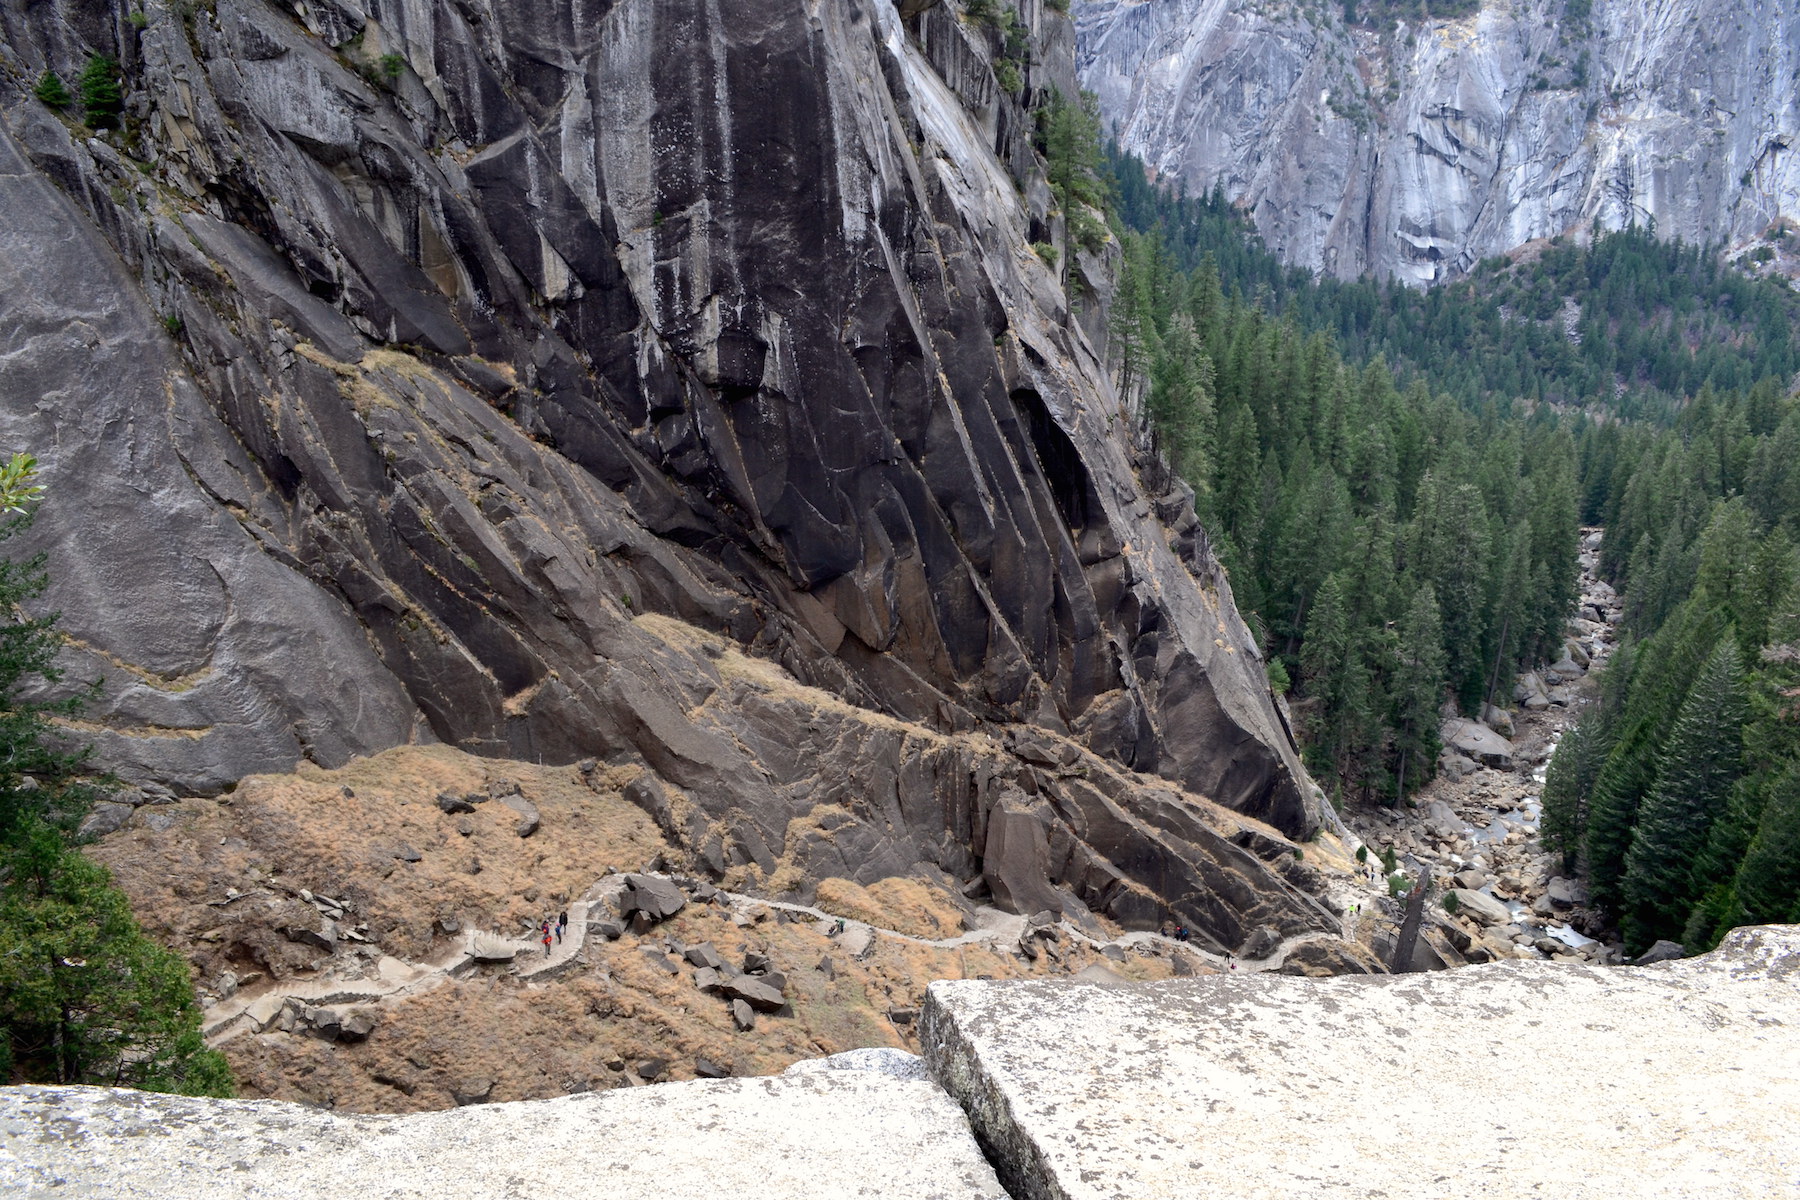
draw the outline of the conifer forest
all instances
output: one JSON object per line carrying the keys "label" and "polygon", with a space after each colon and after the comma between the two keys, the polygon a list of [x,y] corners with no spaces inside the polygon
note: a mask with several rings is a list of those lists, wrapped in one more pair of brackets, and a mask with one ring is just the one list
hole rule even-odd
{"label": "conifer forest", "polygon": [[1111,328],[1122,374],[1141,388],[1161,451],[1194,492],[1242,607],[1266,649],[1272,682],[1302,720],[1310,765],[1339,801],[1404,802],[1435,770],[1440,706],[1449,699],[1465,714],[1509,700],[1513,673],[1555,656],[1576,595],[1580,528],[1604,526],[1601,573],[1626,599],[1627,629],[1602,691],[1554,756],[1544,794],[1546,835],[1638,950],[1663,937],[1702,949],[1736,925],[1800,920],[1800,615],[1794,543],[1800,523],[1800,410],[1791,394],[1800,298],[1782,282],[1750,277],[1723,261],[1716,247],[1684,245],[1632,227],[1582,245],[1560,240],[1481,265],[1467,280],[1423,291],[1375,281],[1322,279],[1283,266],[1221,195],[1189,197],[1152,184],[1137,159],[1108,152],[1125,264]]}

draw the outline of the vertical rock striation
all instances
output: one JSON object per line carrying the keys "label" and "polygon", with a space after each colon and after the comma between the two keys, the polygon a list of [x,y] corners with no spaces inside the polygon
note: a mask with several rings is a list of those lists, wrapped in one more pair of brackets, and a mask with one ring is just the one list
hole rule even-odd
{"label": "vertical rock striation", "polygon": [[[52,496],[31,537],[50,552],[75,675],[107,680],[94,736],[103,760],[128,776],[211,793],[242,775],[435,739],[495,757],[642,762],[660,779],[643,801],[716,864],[776,868],[795,818],[854,793],[875,840],[899,846],[864,874],[924,861],[966,875],[979,863],[986,816],[1005,794],[1038,812],[1058,884],[1139,915],[1165,903],[1171,850],[1123,784],[1092,785],[1013,756],[1016,734],[1098,757],[1109,779],[1147,772],[1301,837],[1322,817],[1188,497],[1144,460],[1089,334],[1102,326],[1103,266],[1082,255],[1067,280],[1031,249],[1063,235],[1031,138],[1033,105],[1073,85],[1072,26],[1047,6],[1022,6],[1038,54],[1015,97],[995,83],[999,33],[964,23],[951,4],[428,0],[231,0],[95,5],[0,0],[0,207],[26,216],[0,229],[0,356],[8,365],[0,442],[40,453]],[[767,691],[723,677],[714,659],[732,642],[851,709],[949,736],[994,731],[1008,787],[952,751],[908,761],[905,738],[840,740],[808,759],[767,728]],[[118,58],[130,90],[123,131],[97,138],[35,101],[29,83],[47,68],[72,79],[90,52]],[[1247,870],[1306,928],[1326,919],[1310,896],[1247,852]],[[877,794],[909,771],[908,811],[897,831]],[[1215,900],[1223,939],[1252,900]]]}
{"label": "vertical rock striation", "polygon": [[1466,18],[1347,28],[1335,6],[1254,5],[1226,0],[1076,0],[1083,84],[1097,92],[1124,145],[1160,173],[1198,189],[1218,188],[1249,211],[1266,241],[1292,263],[1346,277],[1369,271],[1419,285],[1447,278],[1533,239],[1654,222],[1658,232],[1692,241],[1743,243],[1781,220],[1800,220],[1800,112],[1792,85],[1800,66],[1800,6],[1790,0],[1703,0],[1486,3]]}

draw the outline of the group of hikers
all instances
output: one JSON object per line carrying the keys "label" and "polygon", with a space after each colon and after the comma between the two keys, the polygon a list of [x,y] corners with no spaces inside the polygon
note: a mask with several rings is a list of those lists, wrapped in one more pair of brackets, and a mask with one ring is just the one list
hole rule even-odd
{"label": "group of hikers", "polygon": [[553,922],[547,916],[540,924],[539,930],[545,957],[551,956],[553,939],[558,945],[562,942],[568,923],[568,914],[563,910]]}

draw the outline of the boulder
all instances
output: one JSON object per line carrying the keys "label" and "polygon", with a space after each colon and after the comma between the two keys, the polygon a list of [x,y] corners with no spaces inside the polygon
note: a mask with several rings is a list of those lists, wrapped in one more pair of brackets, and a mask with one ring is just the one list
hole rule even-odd
{"label": "boulder", "polygon": [[680,966],[678,961],[668,955],[659,948],[647,946],[640,949],[643,954],[653,965],[671,975],[680,975]]}
{"label": "boulder", "polygon": [[678,886],[671,881],[654,876],[639,874],[632,874],[625,877],[626,888],[621,899],[623,915],[641,915],[653,924],[676,914],[686,906],[687,899]]}
{"label": "boulder", "polygon": [[1489,880],[1484,872],[1469,867],[1455,874],[1454,878],[1458,888],[1475,891],[1487,885]]}
{"label": "boulder", "polygon": [[689,963],[697,967],[710,968],[716,971],[722,969],[724,963],[710,942],[686,948],[684,956]]}
{"label": "boulder", "polygon": [[1466,823],[1459,818],[1446,802],[1440,799],[1435,799],[1428,802],[1419,812],[1420,818],[1437,837],[1445,839],[1454,839],[1464,834],[1467,829]]}
{"label": "boulder", "polygon": [[876,934],[872,927],[862,923],[852,922],[846,924],[844,932],[836,936],[838,943],[845,954],[853,959],[861,959],[870,951],[876,939]]}
{"label": "boulder", "polygon": [[328,926],[324,928],[316,928],[309,925],[290,925],[281,929],[282,934],[289,940],[328,953],[335,951],[336,943],[335,933]]}
{"label": "boulder", "polygon": [[703,967],[696,970],[693,979],[695,987],[701,992],[710,994],[719,992],[724,977],[717,969]]}
{"label": "boulder", "polygon": [[1440,730],[1441,739],[1445,745],[1489,767],[1505,770],[1512,768],[1514,749],[1510,741],[1480,723],[1463,719],[1445,721]]}
{"label": "boulder", "polygon": [[1273,925],[1264,924],[1256,927],[1247,938],[1238,952],[1238,957],[1251,960],[1263,959],[1274,950],[1281,940],[1280,930]]}
{"label": "boulder", "polygon": [[1541,711],[1550,705],[1545,682],[1535,671],[1519,675],[1514,690],[1514,699],[1528,709],[1534,711]]}
{"label": "boulder", "polygon": [[1005,794],[989,813],[981,870],[998,905],[1015,913],[1026,914],[1046,910],[1060,913],[1063,902],[1050,881],[1048,830],[1051,819],[1047,806],[1015,790]]}
{"label": "boulder", "polygon": [[135,810],[132,805],[105,801],[94,804],[81,823],[79,831],[82,837],[102,838],[122,828]]}
{"label": "boulder", "polygon": [[1687,952],[1684,945],[1660,938],[1643,954],[1632,960],[1632,965],[1645,966],[1684,958]]}
{"label": "boulder", "polygon": [[1511,712],[1489,704],[1483,707],[1481,720],[1484,725],[1502,736],[1511,739],[1515,733],[1515,727]]}
{"label": "boulder", "polygon": [[343,1019],[339,1027],[337,1040],[343,1043],[359,1043],[367,1040],[378,1024],[378,1016],[369,1010],[357,1009]]}
{"label": "boulder", "polygon": [[736,1029],[741,1032],[747,1032],[753,1030],[755,1026],[755,1012],[745,1000],[735,999],[730,1002],[730,1010]]}
{"label": "boulder", "polygon": [[486,932],[477,932],[471,940],[469,949],[470,957],[478,963],[496,963],[513,961],[520,952],[519,944]]}
{"label": "boulder", "polygon": [[1487,893],[1459,887],[1446,894],[1456,898],[1457,914],[1465,914],[1482,924],[1492,926],[1505,926],[1512,921],[1511,913],[1504,903]]}
{"label": "boulder", "polygon": [[494,797],[517,815],[514,831],[520,838],[529,838],[541,827],[541,816],[535,806],[517,791],[517,785],[507,784],[513,790]]}
{"label": "boulder", "polygon": [[696,1077],[702,1079],[724,1079],[732,1076],[732,1070],[726,1066],[704,1057],[696,1057],[694,1070]]}
{"label": "boulder", "polygon": [[718,991],[736,1001],[743,1002],[760,1012],[775,1012],[787,1003],[782,992],[753,976],[744,975],[721,980]]}
{"label": "boulder", "polygon": [[439,792],[436,797],[436,805],[443,813],[451,815],[473,813],[476,807],[467,800],[447,792]]}
{"label": "boulder", "polygon": [[1555,908],[1565,910],[1587,902],[1587,893],[1584,885],[1560,876],[1551,878],[1546,885],[1545,896]]}
{"label": "boulder", "polygon": [[1461,779],[1480,770],[1480,766],[1466,756],[1447,748],[1440,754],[1439,771],[1452,779]]}

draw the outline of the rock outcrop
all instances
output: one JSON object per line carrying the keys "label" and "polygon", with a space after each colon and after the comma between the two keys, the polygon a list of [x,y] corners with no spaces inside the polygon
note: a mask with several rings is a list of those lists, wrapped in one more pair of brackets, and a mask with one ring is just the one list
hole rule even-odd
{"label": "rock outcrop", "polygon": [[1800,214],[1800,113],[1791,84],[1800,65],[1800,7],[1790,0],[1616,0],[1483,3],[1461,18],[1347,28],[1341,6],[1266,5],[1230,0],[1076,0],[1083,84],[1096,90],[1123,143],[1159,173],[1203,191],[1217,186],[1248,211],[1270,246],[1297,265],[1348,277],[1367,271],[1417,284],[1447,278],[1533,239],[1654,222],[1659,233],[1701,243],[1742,243]]}
{"label": "rock outcrop", "polygon": [[[1073,85],[1073,26],[1049,6],[1022,6],[1034,50],[1015,96],[995,83],[1001,34],[942,5],[863,0],[827,5],[340,0],[37,4],[0,0],[0,210],[0,356],[7,364],[0,444],[38,452],[50,492],[29,544],[48,551],[74,678],[106,683],[90,731],[101,761],[129,780],[214,795],[245,775],[435,740],[493,757],[647,767],[639,799],[707,870],[777,867],[797,830],[818,829],[864,882],[927,863],[962,880],[980,876],[988,815],[1001,810],[1054,887],[1139,924],[1180,903],[1193,926],[1236,937],[1246,868],[1279,891],[1294,888],[1234,846],[1197,865],[1131,773],[1161,778],[1302,838],[1325,820],[1188,498],[1144,456],[1098,356],[1105,263],[1065,252],[1054,270],[1031,247],[1063,236],[1031,137],[1031,106]],[[92,53],[118,59],[128,88],[121,129],[96,135],[34,99],[30,83],[48,68],[72,79]],[[720,670],[726,648],[781,667],[778,681]],[[883,720],[992,746],[922,745]]]}
{"label": "rock outcrop", "polygon": [[1299,980],[1267,975],[1120,987],[952,981],[932,985],[924,1014],[924,1054],[933,1076],[960,1101],[1015,1200],[1208,1195],[1279,1198],[1301,1195],[1420,1198],[1442,1195],[1446,1178],[1470,1180],[1481,1195],[1511,1200],[1553,1192],[1577,1200],[1684,1195],[1760,1197],[1792,1191],[1796,1158],[1786,1133],[1800,1113],[1800,927],[1735,930],[1719,951],[1700,959],[1627,969],[1508,962],[1403,978]]}
{"label": "rock outcrop", "polygon": [[308,1200],[325,1196],[404,1200],[449,1194],[541,1200],[576,1195],[603,1200],[628,1200],[650,1191],[679,1197],[744,1194],[776,1200],[806,1200],[820,1196],[930,1196],[956,1200],[1007,1200],[958,1107],[935,1085],[860,1066],[789,1077],[692,1081],[524,1104],[484,1105],[406,1117],[344,1116],[279,1102],[207,1101],[92,1088],[1,1089],[0,1190],[23,1200],[75,1195],[131,1200]]}
{"label": "rock outcrop", "polygon": [[[1309,1195],[1441,1197],[1447,1177],[1477,1180],[1480,1195],[1516,1200],[1552,1193],[1578,1200],[1681,1195],[1756,1197],[1791,1194],[1796,1163],[1790,1133],[1800,1119],[1800,927],[1736,930],[1715,954],[1643,968],[1564,967],[1520,961],[1403,978],[1310,980],[1237,975],[1149,984],[958,981],[933,984],[923,1012],[923,1061],[895,1050],[860,1051],[795,1065],[779,1078],[693,1080],[555,1100],[392,1117],[348,1117],[285,1103],[200,1100],[88,1088],[0,1088],[0,1190],[32,1200],[78,1193],[141,1200],[363,1196],[384,1200],[440,1194],[448,1178],[463,1192],[519,1197],[751,1194],[780,1198],[852,1195],[1036,1200],[1229,1194],[1257,1200]],[[651,1059],[637,1065],[647,1079],[667,1065]]]}

